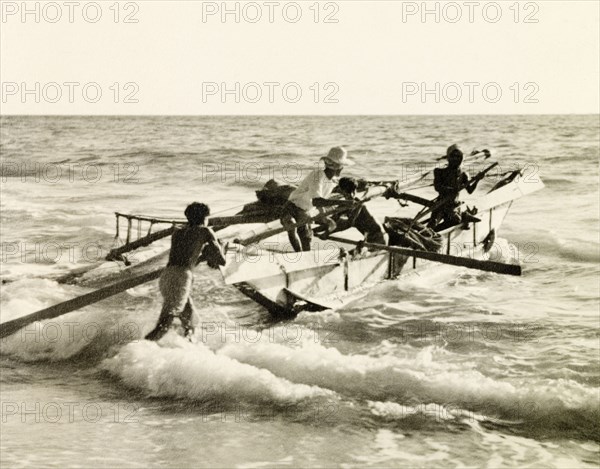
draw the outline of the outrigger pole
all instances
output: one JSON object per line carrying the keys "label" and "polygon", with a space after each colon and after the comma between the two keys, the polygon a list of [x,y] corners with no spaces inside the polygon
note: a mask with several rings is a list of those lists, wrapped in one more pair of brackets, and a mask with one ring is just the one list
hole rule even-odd
{"label": "outrigger pole", "polygon": [[418,258],[435,262],[464,267],[503,274],[521,276],[521,266],[517,265],[475,259],[449,255],[394,246],[390,246],[347,239],[333,236],[327,238],[337,242],[359,246],[363,246],[375,250],[381,250],[402,255],[408,257]]}
{"label": "outrigger pole", "polygon": [[16,332],[20,329],[34,322],[51,319],[63,315],[113,296],[126,290],[159,278],[164,268],[160,268],[151,272],[135,277],[127,279],[66,301],[22,317],[0,324],[0,338],[4,338]]}

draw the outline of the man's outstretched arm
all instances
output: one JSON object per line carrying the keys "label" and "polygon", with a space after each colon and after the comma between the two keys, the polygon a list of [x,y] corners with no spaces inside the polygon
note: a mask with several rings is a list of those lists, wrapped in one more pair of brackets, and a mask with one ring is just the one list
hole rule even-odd
{"label": "man's outstretched arm", "polygon": [[207,235],[208,239],[206,240],[200,256],[197,262],[197,264],[205,260],[210,267],[215,269],[226,264],[226,260],[221,247],[219,243],[213,230],[209,228],[206,228]]}

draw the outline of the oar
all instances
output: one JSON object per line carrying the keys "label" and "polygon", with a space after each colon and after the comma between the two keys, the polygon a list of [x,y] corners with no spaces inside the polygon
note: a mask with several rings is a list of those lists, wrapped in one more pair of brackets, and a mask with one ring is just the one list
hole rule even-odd
{"label": "oar", "polygon": [[161,268],[142,275],[124,280],[55,305],[25,316],[0,324],[0,338],[6,337],[33,322],[51,319],[79,309],[115,295],[126,290],[159,278],[164,268]]}
{"label": "oar", "polygon": [[518,265],[507,264],[491,261],[480,260],[426,251],[415,250],[407,248],[355,241],[330,235],[329,239],[338,242],[356,245],[360,245],[375,250],[382,250],[410,257],[414,257],[426,260],[447,264],[503,274],[521,276],[521,267]]}

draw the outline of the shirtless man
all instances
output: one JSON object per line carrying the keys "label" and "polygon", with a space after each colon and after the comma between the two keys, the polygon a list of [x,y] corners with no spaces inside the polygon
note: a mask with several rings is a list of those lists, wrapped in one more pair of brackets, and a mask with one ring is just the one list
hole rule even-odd
{"label": "shirtless man", "polygon": [[186,208],[185,215],[188,220],[188,225],[175,231],[172,236],[170,253],[168,263],[160,278],[159,286],[164,302],[157,325],[150,333],[145,336],[146,340],[158,340],[164,336],[172,324],[175,317],[179,316],[186,337],[191,338],[194,332],[194,327],[198,322],[191,296],[193,277],[192,269],[202,260],[206,260],[210,267],[215,268],[225,264],[225,259],[213,231],[205,226],[205,219],[210,213],[208,205],[195,202]]}
{"label": "shirtless man", "polygon": [[[477,186],[478,180],[469,183],[470,179],[468,174],[462,170],[463,153],[456,144],[448,146],[446,157],[448,161],[447,167],[434,169],[434,187],[443,203],[433,211],[428,226],[438,231],[457,224],[461,222],[458,198],[461,190],[466,189],[469,194],[473,193]],[[443,219],[443,223],[439,222]]]}

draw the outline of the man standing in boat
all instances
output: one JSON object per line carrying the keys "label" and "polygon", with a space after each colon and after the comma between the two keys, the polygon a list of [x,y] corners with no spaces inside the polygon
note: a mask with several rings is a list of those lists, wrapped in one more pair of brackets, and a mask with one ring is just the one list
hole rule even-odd
{"label": "man standing in boat", "polygon": [[438,231],[461,223],[459,195],[461,189],[466,189],[469,194],[473,193],[477,186],[479,180],[475,180],[470,183],[469,175],[461,167],[463,159],[463,153],[455,143],[447,148],[446,158],[448,162],[447,168],[434,168],[434,188],[440,194],[435,204],[440,204],[432,212],[428,227],[434,228]]}
{"label": "man standing in boat", "polygon": [[186,337],[191,338],[198,320],[191,296],[193,277],[192,269],[202,260],[206,260],[210,267],[215,268],[226,263],[219,244],[213,231],[205,225],[205,219],[210,213],[209,207],[202,203],[195,202],[186,207],[185,214],[189,224],[184,227],[175,230],[172,237],[168,263],[160,278],[159,287],[164,300],[163,305],[157,325],[145,338],[149,340],[158,340],[164,336],[171,326],[175,318],[179,317]]}
{"label": "man standing in boat", "polygon": [[[316,169],[310,172],[299,185],[290,195],[287,202],[282,209],[281,221],[285,229],[289,227],[288,232],[289,241],[296,252],[305,251],[310,251],[312,238],[311,217],[314,213],[313,199],[325,199],[330,195],[337,184],[334,179],[340,175],[344,167],[355,164],[347,156],[347,151],[341,147],[334,147],[329,151],[328,156],[321,158],[325,165],[324,169]],[[291,225],[305,223],[296,229]]]}

